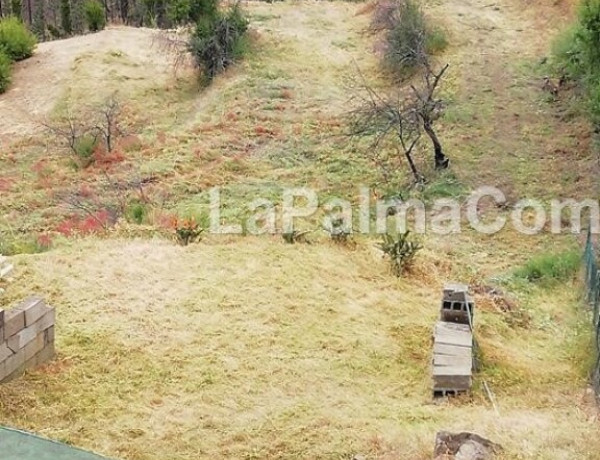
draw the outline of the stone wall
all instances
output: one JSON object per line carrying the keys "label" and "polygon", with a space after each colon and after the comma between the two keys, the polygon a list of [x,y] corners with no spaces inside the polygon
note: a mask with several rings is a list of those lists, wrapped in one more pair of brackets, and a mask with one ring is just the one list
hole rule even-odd
{"label": "stone wall", "polygon": [[21,375],[25,370],[46,362],[54,358],[55,312],[54,308],[47,306],[41,298],[32,297],[10,310],[0,310],[0,382],[6,382]]}

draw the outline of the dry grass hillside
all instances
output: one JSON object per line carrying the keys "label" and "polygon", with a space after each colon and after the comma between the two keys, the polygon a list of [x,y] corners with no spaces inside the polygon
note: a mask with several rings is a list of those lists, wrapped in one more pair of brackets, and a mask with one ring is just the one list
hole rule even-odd
{"label": "dry grass hillside", "polygon": [[[448,236],[426,235],[414,268],[403,279],[392,276],[372,237],[356,237],[356,245],[338,246],[316,232],[310,244],[286,245],[280,237],[206,236],[201,242],[184,247],[176,245],[162,223],[174,215],[199,215],[206,207],[208,186],[224,185],[227,219],[237,216],[239,204],[249,196],[277,197],[284,185],[311,186],[326,196],[354,196],[357,184],[376,185],[375,168],[341,136],[351,76],[358,65],[369,80],[381,85],[362,3],[285,1],[273,3],[248,2],[254,37],[249,57],[201,92],[188,72],[174,74],[149,30],[118,27],[93,35],[40,45],[36,55],[17,69],[14,86],[0,98],[0,251],[14,253],[15,279],[2,299],[7,306],[34,292],[45,296],[57,310],[57,361],[0,387],[0,422],[125,460],[193,460],[201,458],[347,459],[358,453],[374,459],[429,459],[437,430],[472,430],[504,446],[500,459],[597,459],[600,441],[596,407],[586,385],[591,337],[576,278],[537,284],[512,275],[534,255],[580,251],[576,236],[524,236],[509,229],[490,237],[470,231]],[[439,125],[453,165],[449,172],[435,175],[421,195],[426,201],[441,196],[461,198],[478,185],[499,185],[512,200],[523,197],[596,197],[596,166],[586,122],[577,115],[565,117],[566,104],[548,102],[539,88],[544,69],[539,65],[570,7],[549,1],[438,0],[426,3],[426,12],[447,28],[450,46],[440,58],[450,63],[449,78],[443,89],[449,107]],[[128,128],[140,142],[107,170],[112,179],[151,178],[144,192],[156,205],[139,225],[121,221],[116,227],[92,236],[60,237],[59,230],[74,216],[61,197],[73,192],[110,199],[105,177],[99,169],[74,170],[58,151],[52,138],[38,129],[36,117],[51,116],[87,98],[90,87],[98,99],[117,90],[125,99]],[[432,402],[430,382],[431,336],[443,284],[450,279],[472,283],[477,297],[476,332],[483,362],[472,395],[445,401]],[[38,235],[52,237],[51,249],[35,253]],[[490,286],[499,286],[510,301],[491,296]],[[492,407],[482,382],[494,391],[498,408]]]}

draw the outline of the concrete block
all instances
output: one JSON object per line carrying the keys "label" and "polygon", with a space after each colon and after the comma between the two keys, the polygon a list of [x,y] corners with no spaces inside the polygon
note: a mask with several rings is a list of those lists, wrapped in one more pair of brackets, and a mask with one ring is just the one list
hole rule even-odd
{"label": "concrete block", "polygon": [[17,308],[11,310],[5,311],[4,318],[4,338],[5,340],[11,337],[25,328],[25,315],[23,311]]}
{"label": "concrete block", "polygon": [[37,333],[41,333],[55,324],[55,310],[51,307],[45,314],[34,323],[31,327],[34,328]]}
{"label": "concrete block", "polygon": [[35,357],[36,361],[36,365],[40,365],[48,362],[52,360],[55,356],[55,350],[54,343],[50,343],[43,348]]}
{"label": "concrete block", "polygon": [[13,351],[10,349],[6,343],[0,343],[0,362],[2,363],[8,358],[13,355]]}
{"label": "concrete block", "polygon": [[24,329],[14,335],[7,340],[6,343],[11,350],[15,353],[24,348],[28,344],[33,341],[34,341],[38,334],[36,328],[32,326]]}
{"label": "concrete block", "polygon": [[6,363],[2,362],[0,364],[0,382],[2,382],[7,376],[5,369],[5,364]]}
{"label": "concrete block", "polygon": [[20,349],[18,353],[14,353],[11,357],[7,358],[4,362],[6,369],[6,374],[10,376],[12,374],[16,372],[21,372],[24,370],[25,358],[25,351]]}
{"label": "concrete block", "polygon": [[21,308],[25,313],[25,326],[27,327],[33,324],[45,314],[50,308],[45,304],[44,300],[38,297],[31,297],[22,303]]}
{"label": "concrete block", "polygon": [[1,310],[0,308],[0,342],[1,344],[4,340],[4,310]]}
{"label": "concrete block", "polygon": [[15,370],[11,373],[6,375],[6,377],[0,382],[3,383],[7,383],[23,375],[23,374],[25,370],[25,366],[24,364]]}
{"label": "concrete block", "polygon": [[45,337],[44,344],[54,343],[55,339],[55,326],[50,327],[44,331]]}
{"label": "concrete block", "polygon": [[45,333],[38,334],[35,339],[30,342],[24,347],[25,357],[26,362],[35,357],[35,355],[43,349],[46,344],[45,339],[46,334]]}

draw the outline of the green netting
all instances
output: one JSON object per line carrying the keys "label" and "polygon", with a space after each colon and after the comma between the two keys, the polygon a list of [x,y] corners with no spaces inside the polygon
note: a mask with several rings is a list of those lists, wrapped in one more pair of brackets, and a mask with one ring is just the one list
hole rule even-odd
{"label": "green netting", "polygon": [[594,368],[592,372],[592,382],[597,396],[600,396],[600,301],[600,276],[598,268],[597,256],[590,230],[588,233],[584,255],[585,273],[585,278],[587,290],[587,300],[592,310],[592,315],[595,332],[596,345],[595,354],[596,356]]}
{"label": "green netting", "polygon": [[41,438],[33,434],[11,429],[0,427],[0,459],[5,460],[108,460],[98,455],[75,448],[64,444]]}

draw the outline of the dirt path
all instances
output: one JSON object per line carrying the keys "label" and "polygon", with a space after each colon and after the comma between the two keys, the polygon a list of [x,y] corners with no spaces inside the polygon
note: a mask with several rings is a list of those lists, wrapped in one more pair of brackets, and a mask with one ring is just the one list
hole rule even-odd
{"label": "dirt path", "polygon": [[23,135],[31,134],[39,124],[54,108],[59,99],[71,96],[82,96],[85,101],[110,94],[110,92],[118,89],[122,91],[139,90],[163,81],[169,74],[169,59],[155,44],[154,35],[156,31],[149,29],[121,27],[112,27],[98,33],[39,44],[33,57],[15,65],[13,83],[8,91],[0,96],[0,135],[14,134]]}
{"label": "dirt path", "polygon": [[461,131],[451,142],[455,154],[464,166],[458,173],[470,184],[499,186],[512,198],[526,194],[548,198],[545,180],[550,177],[562,182],[565,195],[574,196],[594,190],[593,178],[588,171],[596,166],[589,156],[589,132],[582,124],[566,122],[561,104],[549,103],[547,94],[541,91],[543,70],[536,67],[549,52],[554,35],[564,25],[566,5],[527,4],[518,0],[499,0],[492,3],[485,0],[448,0],[432,8],[433,15],[444,20],[451,33],[451,50],[443,57],[450,61],[456,92],[448,129],[451,137],[457,135],[455,127]]}

